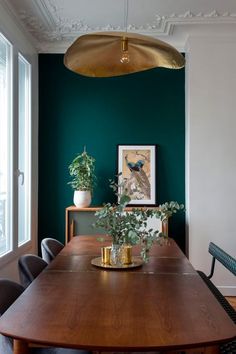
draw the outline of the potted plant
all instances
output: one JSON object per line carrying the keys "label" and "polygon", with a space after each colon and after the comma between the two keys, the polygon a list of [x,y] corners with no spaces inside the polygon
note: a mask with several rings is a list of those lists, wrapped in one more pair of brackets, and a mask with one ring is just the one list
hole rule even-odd
{"label": "potted plant", "polygon": [[85,147],[83,153],[77,155],[73,160],[69,166],[69,172],[72,178],[72,182],[67,183],[71,185],[74,190],[74,196],[73,200],[75,205],[78,207],[87,207],[91,204],[92,194],[96,178],[95,173],[95,159],[87,154]]}
{"label": "potted plant", "polygon": [[[111,181],[110,187],[115,190],[118,197],[118,204],[114,204],[108,203],[104,204],[103,208],[95,213],[97,220],[94,224],[95,227],[103,228],[111,238],[112,242],[112,249],[111,260],[114,265],[117,261],[119,264],[119,252],[123,245],[132,245],[141,244],[141,255],[144,261],[147,262],[149,252],[154,242],[160,243],[169,236],[159,232],[159,230],[148,229],[147,224],[148,219],[154,217],[164,221],[180,210],[184,210],[184,205],[173,201],[165,203],[156,208],[133,208],[128,212],[124,211],[131,199],[124,188],[120,188],[115,182]],[[119,194],[118,190],[123,190],[122,194]]]}

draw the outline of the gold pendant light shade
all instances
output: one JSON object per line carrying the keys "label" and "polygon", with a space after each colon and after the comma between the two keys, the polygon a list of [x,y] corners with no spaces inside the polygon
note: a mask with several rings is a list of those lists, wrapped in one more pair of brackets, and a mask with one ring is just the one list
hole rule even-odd
{"label": "gold pendant light shade", "polygon": [[90,34],[83,35],[76,40],[68,49],[64,57],[64,63],[67,68],[81,75],[92,77],[110,77],[124,75],[159,67],[174,69],[182,68],[185,64],[185,59],[175,48],[164,42],[151,37],[133,33],[121,32],[98,32]]}

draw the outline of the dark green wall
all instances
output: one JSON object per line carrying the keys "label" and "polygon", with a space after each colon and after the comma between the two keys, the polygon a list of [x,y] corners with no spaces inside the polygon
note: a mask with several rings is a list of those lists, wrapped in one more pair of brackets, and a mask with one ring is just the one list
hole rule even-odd
{"label": "dark green wall", "polygon": [[[68,165],[77,153],[81,152],[85,144],[88,152],[96,158],[96,174],[98,178],[98,183],[94,193],[93,204],[100,205],[104,202],[115,200],[109,187],[108,179],[115,177],[117,161],[116,150],[117,144],[158,144],[157,159],[157,198],[158,204],[170,200],[185,201],[185,92],[184,88],[185,76],[184,69],[179,70],[157,69],[121,77],[109,78],[88,78],[75,74],[64,67],[62,54],[41,54],[39,58],[39,220],[39,239],[51,236],[64,242],[64,215],[66,207],[73,204],[73,192],[67,183],[70,179],[68,172]],[[184,215],[174,217],[171,223],[171,233],[183,248],[185,230]]]}

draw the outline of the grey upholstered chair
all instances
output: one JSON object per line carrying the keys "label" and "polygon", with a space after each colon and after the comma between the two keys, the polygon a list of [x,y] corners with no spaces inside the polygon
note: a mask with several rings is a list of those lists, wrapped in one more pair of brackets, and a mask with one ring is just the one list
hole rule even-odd
{"label": "grey upholstered chair", "polygon": [[31,254],[27,254],[22,256],[21,256],[18,261],[18,266],[19,274],[21,285],[25,288],[29,286],[32,281],[36,278],[47,265],[47,263],[41,258],[35,255]]}
{"label": "grey upholstered chair", "polygon": [[0,279],[0,316],[4,313],[13,302],[21,295],[24,290],[24,287],[19,284],[7,279]]}
{"label": "grey upholstered chair", "polygon": [[[17,298],[21,295],[24,290],[24,287],[14,282],[7,279],[0,279],[0,317]],[[0,336],[0,352],[6,354],[12,354],[13,352],[12,353],[13,342],[11,338],[1,335]]]}
{"label": "grey upholstered chair", "polygon": [[[10,306],[24,291],[24,287],[14,282],[7,279],[0,279],[0,317]],[[48,348],[44,348],[36,347],[34,348],[30,348],[30,353],[33,354],[89,354],[92,352],[81,350],[62,348],[54,348],[52,347]],[[0,334],[0,353],[5,354],[13,354],[13,339]]]}
{"label": "grey upholstered chair", "polygon": [[64,246],[62,243],[55,239],[51,238],[46,238],[42,240],[41,245],[42,258],[49,264],[63,248]]}

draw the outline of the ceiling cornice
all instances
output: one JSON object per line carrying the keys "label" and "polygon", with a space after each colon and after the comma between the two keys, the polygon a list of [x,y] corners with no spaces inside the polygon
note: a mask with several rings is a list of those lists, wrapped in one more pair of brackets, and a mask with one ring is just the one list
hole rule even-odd
{"label": "ceiling cornice", "polygon": [[12,6],[11,6],[7,0],[0,0],[1,1],[1,5],[8,15],[13,19],[15,24],[21,33],[25,36],[30,44],[33,48],[37,49],[37,41],[34,36],[32,36],[30,32],[26,29],[26,27],[19,18],[16,13]]}
{"label": "ceiling cornice", "polygon": [[[227,13],[220,15],[214,9],[211,13],[205,14],[194,14],[188,11],[180,15],[163,16],[155,15],[155,22],[151,25],[147,24],[142,26],[128,25],[128,31],[145,35],[148,35],[157,38],[167,40],[168,36],[169,38],[174,37],[176,29],[191,27],[196,27],[200,29],[201,25],[207,25],[211,27],[218,26],[221,24],[232,25],[236,25],[236,14],[231,14]],[[56,25],[55,31],[41,30],[39,40],[40,44],[38,48],[39,52],[64,52],[73,41],[78,37],[87,33],[102,31],[119,31],[123,30],[121,27],[108,24],[104,26],[96,27],[92,27],[80,20],[75,23],[69,21],[59,20]],[[34,28],[32,28],[32,35],[34,35]],[[31,20],[25,18],[24,21]],[[172,42],[175,40],[172,38]],[[182,47],[184,47],[183,43]]]}
{"label": "ceiling cornice", "polygon": [[[125,30],[120,26],[115,26],[108,23],[102,26],[93,26],[79,18],[78,20],[62,17],[63,9],[58,6],[56,0],[40,0],[32,2],[38,16],[34,16],[34,11],[19,11],[20,18],[29,32],[36,40],[36,49],[40,52],[64,52],[73,41],[78,37],[87,33],[102,31],[120,31]],[[221,24],[236,25],[236,14],[227,12],[223,13],[219,13],[214,9],[208,13],[194,13],[189,10],[181,14],[172,14],[168,16],[161,16],[158,14],[153,15],[153,20],[151,24],[145,23],[141,25],[129,24],[127,29],[131,32],[147,35],[161,39],[164,37],[166,41],[170,38],[173,43],[176,30],[184,29],[186,32],[187,26],[192,28],[201,27],[201,25],[217,26]]]}

